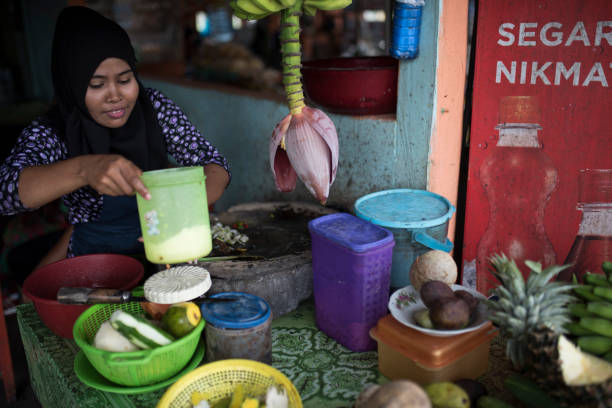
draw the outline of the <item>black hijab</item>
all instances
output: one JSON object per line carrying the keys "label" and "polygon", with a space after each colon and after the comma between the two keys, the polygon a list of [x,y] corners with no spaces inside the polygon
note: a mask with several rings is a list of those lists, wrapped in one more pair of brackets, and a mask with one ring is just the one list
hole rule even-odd
{"label": "black hijab", "polygon": [[132,112],[125,125],[120,128],[108,128],[100,125],[91,118],[85,103],[85,97],[90,79],[101,62],[110,57],[120,58],[128,63],[135,75],[136,60],[134,50],[127,34],[118,24],[89,8],[78,6],[63,8],[58,17],[53,40],[52,57],[52,75],[56,104],[43,119],[60,131],[68,147],[68,153],[70,157],[88,154],[120,154],[132,161],[144,171],[165,168],[167,164],[165,142],[151,102],[139,80],[139,94]]}

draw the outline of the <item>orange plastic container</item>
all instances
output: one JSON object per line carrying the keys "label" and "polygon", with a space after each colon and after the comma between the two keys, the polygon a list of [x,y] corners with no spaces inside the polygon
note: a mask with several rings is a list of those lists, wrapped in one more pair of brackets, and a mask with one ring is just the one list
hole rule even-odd
{"label": "orange plastic container", "polygon": [[402,324],[390,315],[386,315],[378,321],[377,325],[370,330],[370,336],[378,342],[378,361],[379,371],[391,380],[400,379],[408,379],[424,385],[434,382],[445,381],[452,381],[464,378],[476,379],[488,370],[489,350],[491,341],[497,334],[497,329],[489,322],[481,328],[475,331],[451,337],[436,337],[427,335]]}

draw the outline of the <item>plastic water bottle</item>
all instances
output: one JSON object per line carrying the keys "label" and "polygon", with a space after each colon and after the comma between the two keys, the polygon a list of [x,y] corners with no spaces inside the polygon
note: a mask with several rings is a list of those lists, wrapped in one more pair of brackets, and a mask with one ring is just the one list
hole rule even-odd
{"label": "plastic water bottle", "polygon": [[393,27],[392,42],[390,52],[391,56],[400,59],[413,59],[418,55],[419,49],[420,30],[422,9],[426,0],[396,0],[393,15]]}
{"label": "plastic water bottle", "polygon": [[581,169],[578,176],[578,198],[577,209],[583,211],[577,235],[564,263],[573,265],[559,274],[559,279],[571,281],[574,274],[579,282],[583,282],[584,275],[588,272],[603,274],[602,265],[604,261],[612,260],[612,169]]}
{"label": "plastic water bottle", "polygon": [[217,42],[229,42],[233,39],[234,35],[231,23],[231,16],[226,7],[216,7],[210,11],[209,15],[210,23],[210,37]]}

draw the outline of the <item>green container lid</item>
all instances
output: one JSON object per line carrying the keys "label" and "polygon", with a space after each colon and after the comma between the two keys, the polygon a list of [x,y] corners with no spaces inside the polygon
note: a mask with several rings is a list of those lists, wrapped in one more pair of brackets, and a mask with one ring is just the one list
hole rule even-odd
{"label": "green container lid", "polygon": [[202,166],[194,166],[190,167],[182,167],[149,171],[143,173],[141,177],[144,184],[149,187],[184,184],[201,181],[205,179],[204,171]]}

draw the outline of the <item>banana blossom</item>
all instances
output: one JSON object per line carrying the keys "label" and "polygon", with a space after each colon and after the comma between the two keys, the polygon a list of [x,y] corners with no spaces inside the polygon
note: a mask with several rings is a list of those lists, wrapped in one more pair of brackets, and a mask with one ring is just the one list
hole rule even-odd
{"label": "banana blossom", "polygon": [[269,150],[270,163],[278,190],[285,192],[294,191],[298,176],[313,196],[323,204],[327,201],[330,187],[335,179],[338,165],[339,147],[336,129],[330,118],[320,110],[305,105],[301,79],[301,70],[300,18],[304,12],[313,17],[317,10],[334,10],[343,8],[351,4],[352,0],[276,0],[267,2],[256,0],[233,0],[229,3],[238,17],[248,19],[259,19],[280,11],[281,15],[281,32],[280,37],[282,58],[283,84],[290,113],[277,124],[270,139]]}
{"label": "banana blossom", "polygon": [[335,180],[338,165],[339,147],[336,129],[330,118],[319,109],[303,106],[300,113],[290,113],[277,124],[274,130],[269,144],[270,164],[274,174],[276,187],[283,192],[289,192],[295,189],[297,176],[302,181],[313,196],[324,205],[327,200],[330,186]]}

